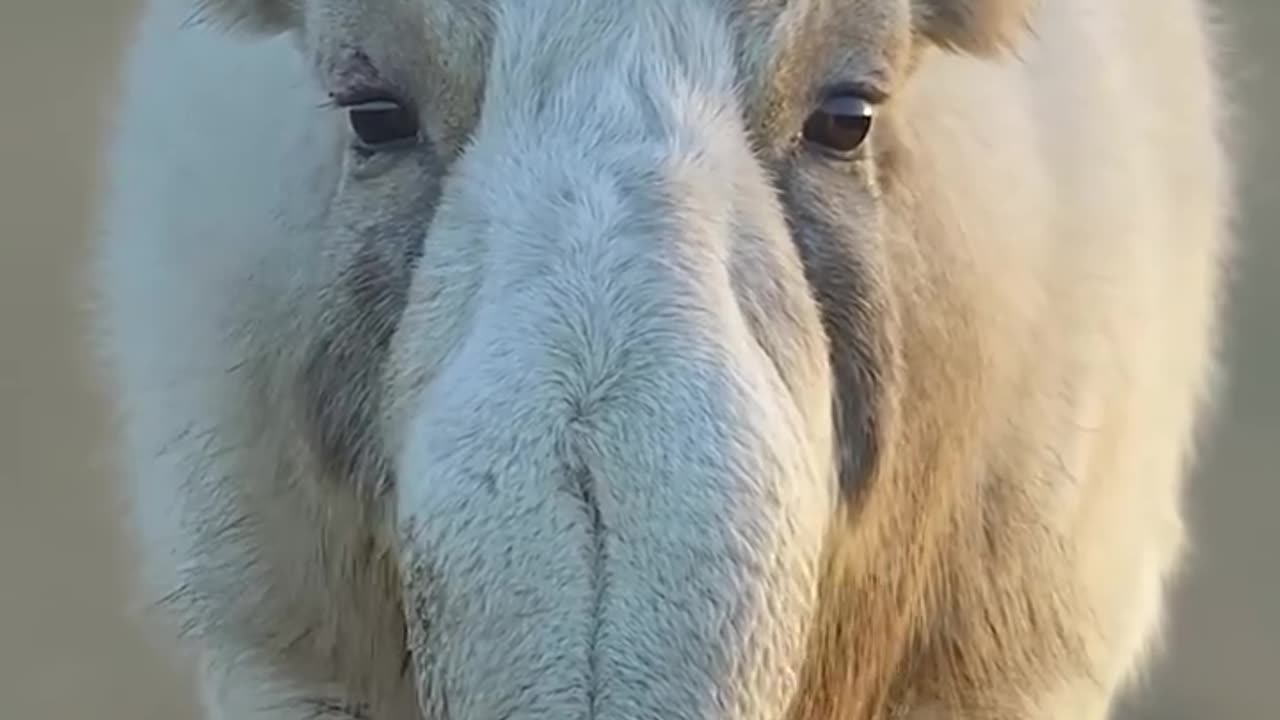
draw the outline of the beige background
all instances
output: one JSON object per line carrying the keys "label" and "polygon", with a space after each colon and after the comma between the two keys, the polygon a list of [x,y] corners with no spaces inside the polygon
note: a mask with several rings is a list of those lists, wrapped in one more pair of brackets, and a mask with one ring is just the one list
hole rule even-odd
{"label": "beige background", "polygon": [[[0,720],[183,720],[191,718],[186,681],[149,647],[128,614],[129,555],[119,536],[120,501],[113,491],[100,399],[90,383],[83,342],[84,308],[82,281],[93,156],[108,95],[107,79],[124,33],[130,0],[0,0]],[[1190,499],[1189,512],[1199,543],[1194,565],[1177,595],[1170,653],[1125,719],[1130,720],[1272,720],[1280,718],[1280,704],[1271,698],[1280,688],[1280,525],[1271,519],[1280,507],[1276,452],[1280,440],[1280,300],[1280,142],[1271,141],[1280,126],[1280,0],[1219,0],[1237,29],[1233,73],[1245,106],[1245,239],[1230,340],[1232,384],[1224,423],[1215,434]]]}

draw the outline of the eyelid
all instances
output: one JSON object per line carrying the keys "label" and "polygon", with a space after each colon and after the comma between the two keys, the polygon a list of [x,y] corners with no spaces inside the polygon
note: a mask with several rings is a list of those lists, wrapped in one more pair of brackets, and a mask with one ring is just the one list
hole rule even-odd
{"label": "eyelid", "polygon": [[877,85],[869,82],[838,82],[822,88],[820,95],[821,100],[837,97],[853,95],[862,99],[870,105],[873,111],[880,105],[887,101],[889,96],[887,92]]}
{"label": "eyelid", "polygon": [[348,110],[375,111],[383,111],[398,110],[403,108],[402,104],[395,100],[384,98],[354,103],[342,104],[341,107]]}
{"label": "eyelid", "polygon": [[409,104],[404,102],[396,93],[385,89],[366,87],[360,87],[354,89],[330,93],[330,97],[334,105],[343,109],[388,110],[400,108],[408,108]]}
{"label": "eyelid", "polygon": [[[859,95],[847,94],[839,94],[837,95],[828,95],[823,104],[823,108],[830,108],[833,101],[839,101],[852,102],[856,104],[856,113],[868,118],[874,117],[877,111],[877,107],[875,103],[866,98]],[[844,107],[845,111],[850,108]]]}

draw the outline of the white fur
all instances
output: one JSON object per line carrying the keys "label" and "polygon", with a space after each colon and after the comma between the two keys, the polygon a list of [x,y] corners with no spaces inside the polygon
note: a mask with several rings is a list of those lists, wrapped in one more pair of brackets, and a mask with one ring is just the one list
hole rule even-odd
{"label": "white fur", "polygon": [[[392,348],[385,387],[393,401],[381,429],[397,471],[395,496],[378,505],[324,483],[283,397],[345,255],[317,230],[337,212],[378,213],[377,197],[419,179],[399,168],[367,195],[352,186],[343,115],[323,107],[322,65],[335,40],[366,27],[337,5],[307,2],[309,35],[260,38],[183,24],[192,8],[174,0],[151,0],[131,52],[111,151],[99,263],[102,340],[120,394],[123,440],[150,598],[187,588],[171,605],[202,657],[204,701],[213,720],[343,718],[342,702],[374,720],[425,718],[781,718],[795,689],[824,541],[838,502],[832,483],[831,392],[820,326],[775,199],[727,103],[735,77],[716,60],[730,41],[708,13],[656,2],[688,20],[687,37],[664,39],[632,2],[594,3],[616,16],[597,36],[568,32],[558,55],[551,40],[592,2],[524,3],[500,20],[481,122],[464,141],[450,118],[428,121],[461,157],[450,169]],[[1045,0],[1021,63],[931,54],[897,101],[897,111],[974,244],[963,247],[974,303],[989,321],[991,377],[1036,363],[1069,369],[1068,401],[1014,403],[1015,387],[992,387],[993,429],[1035,424],[1051,405],[1080,433],[1054,440],[1065,479],[1044,500],[1047,518],[1080,543],[1078,579],[1100,617],[1093,658],[1101,688],[1076,678],[1039,703],[1037,718],[1100,718],[1159,630],[1164,583],[1181,550],[1180,484],[1210,371],[1227,168],[1217,143],[1216,87],[1197,3],[1186,0]],[[629,179],[653,173],[687,191],[674,218],[618,189]],[[532,92],[548,70],[574,75],[539,106]],[[743,297],[736,264],[781,287]],[[988,442],[997,465],[1025,448],[994,429]],[[659,43],[672,43],[669,64],[627,66]],[[400,672],[405,633],[420,665],[417,676]],[[470,36],[455,38],[458,55],[480,52]],[[617,82],[625,71],[660,102]],[[765,342],[748,325],[776,321]]]}

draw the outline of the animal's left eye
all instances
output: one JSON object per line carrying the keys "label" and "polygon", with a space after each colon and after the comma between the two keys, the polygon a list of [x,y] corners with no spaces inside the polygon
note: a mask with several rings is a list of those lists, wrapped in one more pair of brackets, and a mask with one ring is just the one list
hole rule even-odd
{"label": "animal's left eye", "polygon": [[823,149],[841,155],[850,155],[861,146],[870,133],[876,108],[871,102],[855,93],[848,92],[830,95],[806,120],[803,127],[803,136],[806,141]]}
{"label": "animal's left eye", "polygon": [[419,131],[419,123],[416,113],[404,104],[394,99],[373,99],[346,107],[351,128],[363,145],[370,149],[380,149],[417,139]]}

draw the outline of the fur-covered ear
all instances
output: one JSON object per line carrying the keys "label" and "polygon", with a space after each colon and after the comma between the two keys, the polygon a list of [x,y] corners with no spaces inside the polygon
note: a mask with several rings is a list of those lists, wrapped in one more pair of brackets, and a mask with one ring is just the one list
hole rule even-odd
{"label": "fur-covered ear", "polygon": [[252,32],[272,34],[279,33],[289,29],[295,25],[301,11],[300,7],[302,0],[195,0],[199,17],[227,27],[247,29]]}
{"label": "fur-covered ear", "polygon": [[936,45],[948,50],[965,52],[980,56],[993,56],[1011,50],[1028,30],[1030,15],[1039,0],[912,0],[917,30]]}

